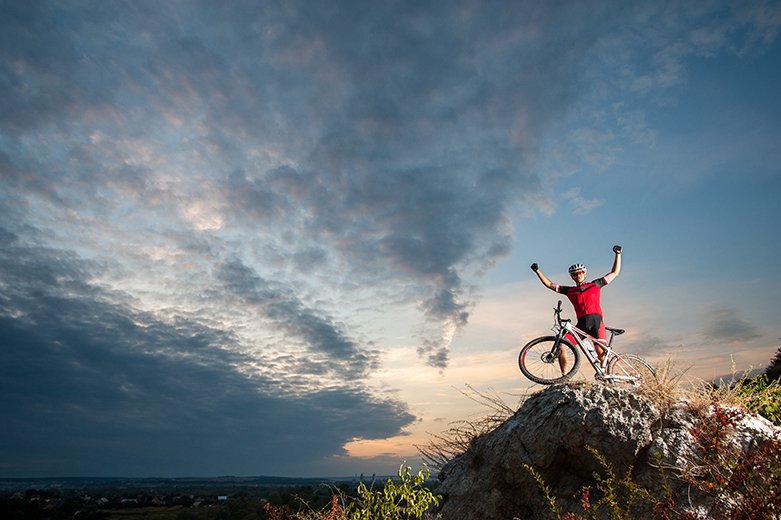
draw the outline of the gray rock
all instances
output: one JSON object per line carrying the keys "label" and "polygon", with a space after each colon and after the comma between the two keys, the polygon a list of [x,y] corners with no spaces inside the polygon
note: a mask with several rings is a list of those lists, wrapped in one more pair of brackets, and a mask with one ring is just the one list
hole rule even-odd
{"label": "gray rock", "polygon": [[[461,520],[468,519],[503,520],[550,517],[550,507],[526,466],[532,466],[551,488],[562,511],[580,511],[580,493],[583,487],[594,484],[593,473],[602,469],[595,456],[585,448],[591,446],[604,456],[620,477],[632,466],[635,481],[651,489],[660,488],[659,464],[680,467],[693,456],[693,439],[690,432],[695,418],[684,403],[676,404],[663,416],[650,399],[632,390],[599,384],[552,386],[529,398],[514,415],[493,431],[474,440],[467,452],[448,462],[440,471],[437,493],[445,496],[441,511],[442,520]],[[758,437],[770,438],[776,431],[772,424],[761,418],[746,417],[734,436],[735,442],[746,447]]]}

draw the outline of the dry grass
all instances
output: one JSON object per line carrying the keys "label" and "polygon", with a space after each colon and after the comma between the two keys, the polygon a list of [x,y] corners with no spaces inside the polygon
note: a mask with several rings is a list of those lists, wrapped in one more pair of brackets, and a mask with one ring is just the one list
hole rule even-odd
{"label": "dry grass", "polygon": [[489,412],[474,419],[470,419],[453,422],[448,429],[443,432],[436,434],[428,433],[431,437],[428,444],[424,446],[415,445],[425,463],[435,471],[439,471],[449,461],[467,451],[475,440],[492,431],[514,414],[529,395],[520,395],[518,404],[514,407],[507,404],[501,396],[494,391],[481,392],[466,384],[468,390],[460,392],[469,399],[487,408]]}
{"label": "dry grass", "polygon": [[655,377],[644,380],[637,391],[650,399],[662,413],[669,411],[674,404],[697,394],[701,393],[704,381],[689,376],[688,372],[692,367],[691,365],[682,369],[672,360],[668,358],[662,365],[655,367]]}
{"label": "dry grass", "polygon": [[677,403],[685,403],[688,408],[700,415],[707,415],[714,405],[762,414],[778,425],[780,412],[781,384],[777,381],[766,382],[751,376],[751,368],[739,374],[733,366],[731,379],[715,382],[707,381],[688,375],[691,365],[682,369],[669,359],[656,369],[656,378],[646,381],[638,388],[638,392],[649,398],[664,415]]}

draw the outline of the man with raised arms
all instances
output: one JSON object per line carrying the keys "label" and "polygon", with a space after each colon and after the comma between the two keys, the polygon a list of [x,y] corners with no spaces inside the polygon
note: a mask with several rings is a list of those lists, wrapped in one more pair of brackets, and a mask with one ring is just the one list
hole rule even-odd
{"label": "man with raised arms", "polygon": [[[556,292],[567,296],[574,308],[577,318],[576,327],[601,341],[595,344],[595,349],[601,362],[605,352],[606,331],[600,302],[601,288],[613,281],[620,274],[622,247],[616,244],[613,248],[615,256],[612,269],[609,273],[602,277],[589,282],[585,282],[587,269],[583,264],[573,264],[569,269],[569,273],[575,283],[575,286],[564,286],[556,284],[546,277],[539,268],[537,263],[531,264],[531,269],[536,273],[543,285]],[[562,354],[559,360],[563,373],[566,369],[567,361]],[[576,343],[570,336],[569,341]]]}

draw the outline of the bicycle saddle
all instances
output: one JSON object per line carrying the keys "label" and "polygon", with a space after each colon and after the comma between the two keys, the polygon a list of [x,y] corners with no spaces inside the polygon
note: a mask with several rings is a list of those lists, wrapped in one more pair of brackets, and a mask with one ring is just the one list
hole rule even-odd
{"label": "bicycle saddle", "polygon": [[608,327],[605,328],[610,331],[615,335],[620,335],[624,333],[625,331],[624,329],[620,329]]}

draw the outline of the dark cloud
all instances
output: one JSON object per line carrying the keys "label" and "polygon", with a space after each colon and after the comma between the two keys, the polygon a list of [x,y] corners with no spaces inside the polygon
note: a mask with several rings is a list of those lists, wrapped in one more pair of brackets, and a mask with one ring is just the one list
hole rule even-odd
{"label": "dark cloud", "polygon": [[182,318],[168,322],[129,307],[120,296],[87,283],[92,266],[62,251],[24,245],[14,234],[4,229],[0,235],[0,334],[3,359],[0,369],[0,392],[3,396],[0,471],[6,475],[91,475],[210,474],[228,472],[248,474],[301,472],[312,463],[343,452],[343,444],[356,437],[379,438],[397,434],[415,419],[395,400],[374,396],[359,386],[340,385],[315,389],[292,386],[280,370],[275,377],[259,376],[243,369],[259,359],[236,353],[234,334]]}
{"label": "dark cloud", "polygon": [[421,345],[417,350],[418,355],[425,358],[428,364],[433,367],[443,368],[447,366],[449,359],[449,352],[448,345],[440,341],[434,341],[424,338]]}
{"label": "dark cloud", "polygon": [[619,347],[619,350],[635,352],[641,353],[650,358],[656,357],[669,356],[682,348],[682,344],[673,344],[659,337],[651,335],[646,335],[642,337],[634,340],[625,347]]}
{"label": "dark cloud", "polygon": [[743,343],[762,336],[756,325],[742,319],[736,309],[724,306],[713,306],[704,314],[703,318],[706,323],[703,333],[705,337],[709,340],[721,343]]}

